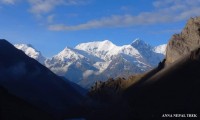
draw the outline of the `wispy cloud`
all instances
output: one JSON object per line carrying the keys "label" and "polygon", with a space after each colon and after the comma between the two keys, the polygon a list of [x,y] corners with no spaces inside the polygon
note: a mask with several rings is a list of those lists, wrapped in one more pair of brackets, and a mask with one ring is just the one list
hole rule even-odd
{"label": "wispy cloud", "polygon": [[9,4],[13,5],[20,0],[0,0],[0,3],[5,4]]}
{"label": "wispy cloud", "polygon": [[184,20],[189,18],[190,17],[196,16],[200,15],[200,0],[157,0],[151,4],[154,6],[154,10],[150,12],[142,12],[135,16],[136,15],[129,15],[131,14],[123,15],[113,15],[94,20],[91,20],[81,24],[70,26],[62,24],[60,24],[50,25],[48,29],[58,31],[66,30],[70,31],[71,30],[82,30],[99,28],[110,27],[124,27],[138,25],[145,25],[161,23],[175,22]]}
{"label": "wispy cloud", "polygon": [[38,16],[39,15],[46,14],[52,12],[56,7],[63,6],[78,5],[86,4],[90,1],[88,0],[0,0],[0,3],[3,4],[14,4],[20,1],[23,2],[27,2],[30,6],[30,12]]}
{"label": "wispy cloud", "polygon": [[42,14],[47,13],[53,10],[56,6],[61,5],[62,5],[64,1],[62,0],[29,0],[29,2],[31,6],[30,11],[35,14],[38,15]]}
{"label": "wispy cloud", "polygon": [[[90,0],[0,0],[0,6],[1,4],[8,5],[14,5],[18,3],[25,3],[29,4],[29,6],[28,11],[35,16],[36,16],[37,20],[38,20],[41,22],[45,21],[44,22],[46,23],[39,23],[42,24],[52,24],[54,21],[54,17],[55,19],[56,14],[54,14],[54,10],[58,7],[65,6],[70,6],[85,5],[90,3]],[[0,8],[3,8],[1,5]],[[75,17],[75,14],[74,15]]]}
{"label": "wispy cloud", "polygon": [[60,6],[78,5],[83,4],[87,2],[87,0],[28,0],[28,1],[31,6],[30,11],[35,14],[38,15],[39,15],[51,12],[52,11],[57,7]]}
{"label": "wispy cloud", "polygon": [[47,21],[48,23],[52,23],[54,20],[55,16],[56,15],[52,14],[48,16],[47,17]]}

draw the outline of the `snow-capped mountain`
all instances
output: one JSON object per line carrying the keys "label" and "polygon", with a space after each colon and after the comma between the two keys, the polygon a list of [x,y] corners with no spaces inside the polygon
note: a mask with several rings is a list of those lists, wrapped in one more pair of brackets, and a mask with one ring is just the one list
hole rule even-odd
{"label": "snow-capped mountain", "polygon": [[25,52],[25,54],[32,58],[36,59],[38,61],[42,64],[44,64],[44,62],[46,59],[41,53],[41,52],[36,50],[32,45],[28,44],[15,44],[14,46],[18,49],[19,49]]}
{"label": "snow-capped mountain", "polygon": [[143,41],[139,39],[137,39],[133,41],[131,45],[132,46],[139,51],[140,55],[142,56],[145,61],[145,63],[146,63],[153,67],[154,66],[156,66],[164,57],[164,55],[160,53],[158,53],[154,51],[154,47],[153,47],[147,43],[146,43]]}
{"label": "snow-capped mountain", "polygon": [[101,41],[85,43],[80,44],[75,47],[75,49],[83,50],[84,51],[88,52],[88,53],[100,58],[106,61],[109,61],[113,59],[113,57],[114,57],[119,54],[125,54],[130,56],[134,56],[138,58],[141,57],[140,54],[137,49],[133,48],[131,45],[117,46],[110,41],[108,40],[104,40],[106,41]]}
{"label": "snow-capped mountain", "polygon": [[166,50],[167,44],[162,44],[164,45],[161,45],[154,47],[154,52],[158,53],[166,55],[164,54],[166,54]]}
{"label": "snow-capped mountain", "polygon": [[141,40],[135,40],[132,44],[128,45],[118,46],[114,44],[108,40],[102,41],[97,41],[85,43],[81,43],[74,48],[66,48],[62,51],[56,55],[51,58],[46,60],[45,65],[55,73],[61,76],[64,76],[69,79],[83,86],[87,86],[88,87],[98,80],[106,80],[111,77],[116,77],[140,73],[144,72],[151,69],[159,63],[164,57],[164,55],[154,52],[152,47]]}
{"label": "snow-capped mountain", "polygon": [[[55,73],[60,76],[63,76],[77,83],[81,81],[82,80],[84,75],[83,75],[85,71],[89,70],[93,70],[96,71],[97,69],[93,66],[94,62],[93,61],[98,59],[96,57],[88,54],[83,51],[76,50],[71,48],[67,48],[67,46],[65,49],[56,55],[51,58],[46,60],[45,62],[45,66],[47,67]],[[93,58],[95,59],[92,59]]]}
{"label": "snow-capped mountain", "polygon": [[[51,58],[45,60],[44,65],[59,76],[63,76],[68,79],[84,87],[90,87],[95,81],[99,80],[104,81],[112,77],[128,76],[129,75],[141,73],[149,70],[156,66],[164,58],[164,54],[158,50],[158,46],[155,53],[155,48],[146,43],[139,39],[136,39],[129,45],[118,46],[108,40],[90,42],[86,43],[82,43],[78,45],[74,48],[67,47],[56,55]],[[35,50],[31,49],[32,47],[24,45],[21,47],[14,45],[18,48],[24,51],[28,55],[33,58],[39,60],[36,53],[40,53]]]}
{"label": "snow-capped mountain", "polygon": [[106,61],[109,61],[113,56],[118,54],[119,52],[120,47],[119,49],[119,47],[115,45],[111,42],[108,40],[104,40],[106,41],[99,41],[93,42],[83,43],[76,46],[75,49],[77,49],[85,51],[93,55],[102,59]]}
{"label": "snow-capped mountain", "polygon": [[[94,65],[95,67],[101,71],[98,72],[102,72],[107,69],[112,60],[117,59],[119,56],[120,55],[124,56],[124,59],[129,58],[127,57],[132,58],[132,63],[133,62],[135,62],[142,61],[142,57],[138,51],[138,50],[132,47],[131,45],[117,46],[110,41],[109,40],[105,40],[103,41],[99,41],[84,43],[82,43],[76,46],[75,49],[81,50],[93,55],[101,59],[102,62],[98,62],[98,60]],[[134,57],[135,59],[134,61],[133,59]]]}

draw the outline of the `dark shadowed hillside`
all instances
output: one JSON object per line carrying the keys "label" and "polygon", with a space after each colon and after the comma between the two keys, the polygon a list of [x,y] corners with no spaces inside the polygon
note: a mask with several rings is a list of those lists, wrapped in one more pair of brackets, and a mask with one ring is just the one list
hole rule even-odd
{"label": "dark shadowed hillside", "polygon": [[[42,111],[52,115],[54,119],[71,118],[81,116],[80,111],[84,97],[82,93],[77,91],[79,89],[73,85],[69,82],[65,81],[56,75],[48,69],[35,60],[29,57],[23,52],[15,48],[15,47],[5,40],[0,40],[0,54],[1,58],[0,61],[0,85],[4,88],[10,93],[22,100],[29,103]],[[10,99],[8,96],[8,102]],[[23,109],[26,111],[26,108]]]}
{"label": "dark shadowed hillside", "polygon": [[138,84],[133,85],[126,90],[124,94],[127,99],[130,106],[135,109],[134,113],[138,115],[136,117],[140,118],[147,117],[152,117],[152,115],[158,117],[165,113],[200,113],[200,95],[199,97],[200,91],[200,80],[199,82],[200,76],[200,49],[197,49],[190,54],[181,58],[170,66],[160,71],[150,78]]}
{"label": "dark shadowed hillside", "polygon": [[9,93],[8,92],[7,90],[2,87],[0,87],[0,92],[1,96],[0,105],[1,106],[0,109],[1,113],[0,116],[1,120],[34,120],[52,120],[53,115],[52,117],[50,114],[48,114],[40,109],[37,108],[29,103],[25,102],[24,100],[20,99],[17,97]]}

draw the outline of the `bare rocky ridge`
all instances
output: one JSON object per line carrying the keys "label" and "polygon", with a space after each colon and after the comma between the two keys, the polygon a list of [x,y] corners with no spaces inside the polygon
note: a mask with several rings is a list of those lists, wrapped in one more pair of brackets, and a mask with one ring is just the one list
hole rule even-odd
{"label": "bare rocky ridge", "polygon": [[167,46],[166,55],[166,64],[168,64],[172,63],[178,59],[182,56],[185,55],[198,47],[200,47],[200,17],[194,17],[196,18],[191,18],[188,22],[185,27],[180,34],[177,34],[173,35]]}

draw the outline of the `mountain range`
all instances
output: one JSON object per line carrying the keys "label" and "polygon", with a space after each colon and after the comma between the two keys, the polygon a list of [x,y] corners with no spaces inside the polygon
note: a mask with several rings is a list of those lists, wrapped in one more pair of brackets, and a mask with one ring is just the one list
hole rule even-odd
{"label": "mountain range", "polygon": [[29,44],[19,44],[13,45],[17,48],[25,52],[29,56],[35,59],[55,73],[60,76],[63,76],[68,79],[82,86],[83,87],[88,88],[93,85],[95,81],[104,81],[110,78],[123,77],[128,76],[133,74],[137,74],[145,72],[151,69],[157,65],[164,58],[165,54],[166,44],[154,47],[150,45],[139,39],[135,39],[132,43],[128,45],[118,46],[114,44],[109,40],[99,41],[84,43],[80,43],[74,48],[67,47],[56,55],[50,58],[46,58],[37,50],[33,46]]}
{"label": "mountain range", "polygon": [[[41,53],[28,47],[23,47],[29,49],[27,53],[18,49],[4,39],[0,39],[0,98],[0,115],[1,120],[65,120],[76,119],[99,120],[143,120],[178,119],[198,119],[200,111],[200,66],[200,17],[190,19],[181,33],[173,35],[171,39],[167,45],[165,58],[154,68],[142,74],[134,74],[125,78],[121,77],[115,78],[111,78],[103,82],[98,80],[88,91],[62,76],[57,75],[44,66],[49,59],[50,64],[53,59],[61,61],[57,65],[68,67],[68,62],[74,66],[69,65],[69,69],[78,69],[84,62],[85,69],[90,68],[89,64],[98,61],[102,62],[111,61],[110,65],[115,65],[115,63],[119,63],[116,68],[109,67],[108,74],[112,69],[118,72],[122,72],[126,69],[121,65],[132,65],[124,62],[126,60],[133,60],[143,65],[148,59],[148,66],[155,64],[151,56],[163,50],[163,45],[153,48],[149,46],[139,47],[144,46],[144,42],[136,40],[131,45],[119,46],[114,45],[108,40],[91,45],[94,42],[77,45],[77,48],[66,48],[57,55],[42,62],[39,60]],[[25,54],[36,52],[34,59]],[[71,76],[78,74],[81,70],[76,73],[71,72]],[[94,46],[94,49],[91,50],[87,48]],[[100,46],[105,50],[101,52]],[[125,52],[127,47],[130,52]],[[104,45],[112,46],[104,48]],[[66,60],[65,64],[59,64]],[[152,51],[146,52],[149,48]],[[112,51],[113,49],[118,51]]]}

